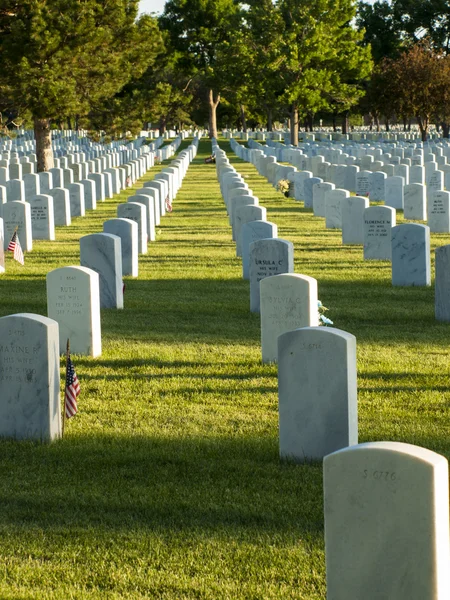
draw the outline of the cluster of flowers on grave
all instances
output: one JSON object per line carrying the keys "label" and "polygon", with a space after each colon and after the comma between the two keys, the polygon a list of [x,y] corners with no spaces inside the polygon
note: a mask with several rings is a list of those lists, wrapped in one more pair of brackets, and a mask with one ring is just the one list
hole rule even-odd
{"label": "cluster of flowers on grave", "polygon": [[328,309],[328,308],[324,306],[320,300],[318,300],[318,306],[319,322],[319,326],[322,326],[333,325],[333,321],[327,317],[326,317],[324,313],[329,310]]}
{"label": "cluster of flowers on grave", "polygon": [[291,185],[290,181],[286,179],[282,179],[278,181],[277,186],[277,191],[282,192],[286,198],[287,196],[288,198]]}

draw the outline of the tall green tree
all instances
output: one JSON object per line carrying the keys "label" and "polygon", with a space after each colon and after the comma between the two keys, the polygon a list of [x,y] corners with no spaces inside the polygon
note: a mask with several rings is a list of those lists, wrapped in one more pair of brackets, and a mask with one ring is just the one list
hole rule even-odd
{"label": "tall green tree", "polygon": [[216,111],[223,90],[227,83],[226,74],[221,69],[217,68],[219,48],[230,36],[232,31],[240,26],[240,13],[239,6],[232,0],[170,0],[166,3],[164,12],[160,18],[161,28],[169,33],[172,46],[177,50],[182,53],[184,70],[193,77],[200,78],[205,90],[209,113],[209,129],[211,138],[217,136],[217,124]]}
{"label": "tall green tree", "polygon": [[47,170],[53,166],[53,155],[51,145],[51,121],[66,116],[87,114],[93,105],[111,97],[125,85],[130,78],[142,72],[155,57],[154,38],[158,31],[154,20],[146,16],[136,22],[139,0],[3,0],[0,12],[0,83],[5,104],[19,111],[27,110],[33,115],[36,144],[38,171]]}
{"label": "tall green tree", "polygon": [[232,78],[234,89],[238,90],[238,99],[242,105],[250,105],[255,111],[265,115],[268,132],[272,130],[273,120],[282,108],[280,98],[283,92],[283,81],[281,76],[280,67],[283,60],[282,50],[283,21],[277,5],[271,0],[251,0],[242,7],[242,24],[240,29],[234,31],[231,39],[228,71]]}
{"label": "tall green tree", "polygon": [[378,0],[372,4],[362,1],[358,3],[358,8],[356,20],[357,27],[363,34],[363,43],[371,46],[372,57],[376,65],[384,58],[396,58],[402,50],[403,42],[403,37],[399,22],[394,13],[394,9],[392,3],[385,0]]}
{"label": "tall green tree", "polygon": [[392,10],[397,29],[400,31],[403,38],[410,42],[415,43],[425,38],[427,38],[432,47],[437,51],[442,51],[447,54],[450,52],[450,3],[446,0],[393,0],[392,5]]}
{"label": "tall green tree", "polygon": [[342,105],[342,109],[347,111],[360,98],[359,80],[368,76],[372,67],[369,48],[361,45],[361,34],[350,24],[356,13],[356,6],[353,0],[281,0],[277,3],[282,19],[280,55],[282,59],[279,67],[284,92],[282,98],[289,107],[291,126],[291,144],[298,145],[299,117],[330,108],[330,100],[339,101]]}

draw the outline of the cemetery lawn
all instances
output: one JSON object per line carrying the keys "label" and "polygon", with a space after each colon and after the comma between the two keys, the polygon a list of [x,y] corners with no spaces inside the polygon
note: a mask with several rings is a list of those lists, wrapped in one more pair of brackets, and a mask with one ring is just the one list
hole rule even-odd
{"label": "cemetery lawn", "polygon": [[[213,165],[202,162],[211,152],[211,144],[204,139],[174,204],[174,212],[163,217],[156,240],[140,258],[138,279],[126,278],[125,310],[102,310],[103,354],[97,359],[73,355],[82,390],[79,400],[79,414],[67,423],[65,438],[49,445],[0,441],[0,597],[4,599],[200,599],[204,600],[273,599],[322,600],[326,597],[321,464],[295,465],[278,460],[277,367],[260,363],[259,316],[249,312],[249,282],[243,280]],[[319,296],[335,326],[357,336],[360,441],[395,440],[424,446],[449,457],[449,354],[450,326],[434,320],[434,292],[432,288],[391,288],[389,262],[363,262],[361,246],[342,247],[339,231],[325,231],[323,220],[274,190],[251,165],[236,158],[226,141],[220,143],[268,212],[268,219],[278,224],[279,236],[294,242],[296,272],[318,279]],[[103,221],[116,216],[116,206],[142,185],[137,184],[66,228],[57,228],[57,242],[35,242],[33,252],[26,255],[24,268],[7,256],[7,272],[0,277],[0,316],[22,312],[46,314],[45,274],[54,268],[79,264],[79,237],[102,230]],[[450,235],[432,234],[432,247],[450,243]],[[149,179],[163,166],[156,166],[141,181]]]}

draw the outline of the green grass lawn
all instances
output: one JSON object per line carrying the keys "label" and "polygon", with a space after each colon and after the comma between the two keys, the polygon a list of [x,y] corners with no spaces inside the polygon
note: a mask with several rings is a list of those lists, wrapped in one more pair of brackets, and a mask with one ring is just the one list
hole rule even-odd
{"label": "green grass lawn", "polygon": [[[317,600],[326,598],[321,464],[295,465],[278,461],[277,367],[260,363],[259,316],[249,312],[249,282],[241,279],[241,262],[236,256],[214,166],[202,163],[211,153],[211,144],[203,139],[174,204],[174,212],[163,217],[156,240],[139,260],[139,279],[126,278],[125,310],[102,310],[103,355],[97,359],[73,356],[82,389],[78,415],[67,423],[65,438],[49,445],[0,441],[0,599],[92,599],[287,599]],[[317,278],[320,296],[336,326],[357,337],[360,441],[393,440],[419,444],[449,457],[449,356],[450,326],[434,320],[434,292],[432,288],[391,288],[389,262],[363,262],[361,246],[342,247],[340,232],[325,230],[324,221],[274,190],[251,165],[234,157],[227,142],[222,143],[232,162],[268,211],[268,219],[278,224],[279,236],[294,242],[296,272]],[[79,264],[79,237],[102,230],[103,220],[116,217],[116,206],[141,185],[137,184],[66,228],[57,228],[57,242],[35,242],[33,252],[26,255],[24,268],[7,256],[7,272],[0,277],[0,316],[21,312],[46,313],[45,273],[54,268]],[[432,247],[450,243],[450,235],[432,234]],[[162,166],[157,166],[140,181],[151,179]]]}

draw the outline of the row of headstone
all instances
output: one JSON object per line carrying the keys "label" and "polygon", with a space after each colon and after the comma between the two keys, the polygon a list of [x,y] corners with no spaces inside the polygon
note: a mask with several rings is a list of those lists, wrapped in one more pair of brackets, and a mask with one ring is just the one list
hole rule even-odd
{"label": "row of headstone", "polygon": [[[125,230],[113,229],[116,233],[107,233],[110,227],[107,220],[104,233],[88,235],[80,239],[80,266],[71,266],[55,269],[47,274],[47,303],[48,317],[28,314],[11,315],[0,319],[0,437],[49,441],[60,437],[61,433],[59,354],[65,352],[67,339],[70,339],[71,353],[95,356],[101,355],[101,333],[100,310],[104,306],[123,308],[122,255],[122,241],[125,237]],[[196,138],[193,143],[175,159],[167,169],[155,176],[157,194],[146,196],[152,199],[151,206],[164,204],[171,194],[175,197],[190,163],[196,155],[198,142]],[[128,240],[130,248],[138,248],[139,225],[136,221],[128,219],[113,219],[113,226],[115,221],[125,221],[131,233]],[[3,232],[3,222],[0,218],[0,239]],[[138,204],[146,211],[145,204]],[[146,215],[141,221],[146,223]]]}
{"label": "row of headstone", "polygon": [[[232,149],[242,158],[254,163],[261,175],[266,176],[275,187],[280,179],[289,179],[292,184],[292,196],[305,202],[305,207],[313,207],[315,215],[326,216],[321,212],[321,205],[316,208],[314,198],[314,188],[319,184],[355,193],[359,196],[369,197],[371,201],[385,201],[386,205],[398,209],[404,209],[406,218],[413,220],[429,220],[431,230],[442,231],[447,225],[448,218],[444,220],[433,205],[435,193],[450,187],[450,166],[447,162],[450,152],[448,147],[444,156],[442,147],[434,150],[439,154],[428,153],[424,155],[422,149],[417,148],[413,156],[411,148],[397,150],[402,155],[408,150],[413,158],[402,158],[377,150],[385,162],[375,161],[371,154],[362,155],[353,148],[354,157],[339,150],[330,150],[325,146],[307,150],[279,145],[274,156],[270,149],[255,142],[249,143],[249,150],[232,141]],[[357,161],[361,164],[332,164],[324,160],[324,156],[335,161]],[[293,167],[282,166],[277,160],[292,162]],[[410,165],[411,161],[420,162],[425,158],[424,166],[417,164]],[[378,167],[385,171],[377,171]],[[427,207],[427,202],[432,205]]]}
{"label": "row of headstone", "polygon": [[[324,458],[325,527],[328,598],[339,600],[349,598],[434,598],[447,597],[450,591],[448,572],[449,548],[447,460],[425,449],[396,443],[357,444],[356,357],[354,336],[337,330],[308,327],[283,333],[278,337],[280,456],[292,460],[301,461]],[[367,198],[350,198],[345,196],[342,200],[343,234],[349,244],[359,231],[358,243],[363,242],[365,230],[361,225],[362,218],[367,222],[370,241],[364,246],[370,257],[379,255],[384,237],[392,260],[393,285],[429,285],[429,227],[417,224],[395,225],[395,210],[390,207],[369,207]],[[295,329],[296,300],[307,308],[312,306],[309,290],[316,288],[299,277],[289,273],[261,280],[261,323],[262,339],[271,337],[267,324],[274,330],[290,318]],[[450,246],[438,250],[442,272],[448,271]],[[346,210],[351,216],[360,211],[354,227],[344,227]],[[439,292],[440,304],[448,293],[450,277]],[[405,564],[405,574],[400,583],[398,573],[400,556]],[[414,527],[418,519],[422,526],[420,532]],[[413,494],[414,504],[408,501]],[[413,544],[418,534],[418,545]],[[280,315],[286,319],[280,323]],[[268,323],[262,323],[265,315]]]}
{"label": "row of headstone", "polygon": [[[139,157],[141,147],[143,152],[156,151],[164,142],[164,138],[159,136],[148,144],[148,133],[146,132],[135,140],[126,142],[119,140],[106,143],[102,140],[96,143],[88,137],[88,132],[82,131],[75,132],[64,130],[52,130],[52,148],[56,167],[66,167],[74,163],[82,163],[88,160],[96,159],[120,151],[130,160]],[[18,136],[14,140],[3,138],[0,142],[0,161],[6,162],[0,166],[7,167],[11,164],[32,165],[31,171],[25,168],[25,172],[34,172],[37,161],[36,146],[34,139],[34,132],[30,131]],[[109,167],[118,165],[108,164]]]}
{"label": "row of headstone", "polygon": [[[310,277],[294,273],[293,244],[287,240],[266,237],[249,243],[250,310],[261,314],[261,345],[263,362],[279,362],[279,383],[280,457],[299,461],[322,458],[329,453],[357,442],[356,347],[354,336],[336,329],[325,329],[319,326],[317,281]],[[232,191],[237,185],[244,189],[245,182],[230,165],[225,153],[213,143],[217,173],[225,203],[231,206],[233,199]],[[248,222],[243,226],[261,226],[265,221]],[[324,383],[323,365],[328,367],[329,372]],[[329,423],[335,424],[330,429]]]}
{"label": "row of headstone", "polygon": [[[261,323],[263,354],[273,340],[272,333],[279,329],[278,350],[267,356],[269,361],[277,355],[279,366],[279,409],[280,455],[288,460],[304,461],[324,458],[325,536],[327,572],[327,599],[363,598],[436,599],[447,597],[450,592],[448,569],[449,560],[448,475],[447,460],[427,450],[401,443],[385,442],[357,445],[356,347],[354,337],[342,331],[298,325],[295,320],[297,303],[307,310],[312,308],[310,290],[317,290],[317,282],[308,282],[301,275],[287,274],[264,278],[261,282]],[[393,285],[429,285],[429,227],[417,224],[395,225],[395,210],[390,207],[369,207],[367,198],[348,198],[342,198],[342,219],[346,222],[345,212],[353,213],[351,202],[355,202],[359,215],[356,228],[342,226],[349,244],[358,232],[360,244],[366,228],[360,226],[362,218],[367,222],[370,241],[365,248],[371,258],[383,250],[380,241],[385,237],[392,260]],[[437,251],[437,271],[448,272],[450,245]],[[437,310],[450,288],[450,279],[448,275],[438,295]],[[290,318],[293,331],[281,330]]]}
{"label": "row of headstone", "polygon": [[[129,163],[123,163],[120,167],[108,169],[104,172],[93,173],[88,175],[89,179],[83,180],[79,183],[68,184],[66,188],[52,188],[48,190],[48,194],[41,194],[33,196],[27,201],[21,199],[0,203],[1,215],[4,222],[4,233],[3,248],[7,247],[15,229],[18,228],[18,236],[22,249],[28,252],[32,250],[33,239],[55,240],[55,226],[70,225],[72,217],[85,215],[86,209],[97,209],[97,201],[104,202],[106,197],[111,197],[122,189],[132,184],[154,165],[154,153],[146,152],[141,157],[134,159]],[[51,173],[38,174],[45,175],[51,179]]]}
{"label": "row of headstone", "polygon": [[[403,126],[391,126],[389,132],[385,131],[373,131],[370,127],[364,126],[354,127],[350,133],[345,134],[330,127],[326,127],[320,124],[314,128],[314,132],[299,131],[298,140],[301,143],[328,142],[351,143],[382,142],[382,143],[393,142],[402,142],[406,141],[414,143],[421,143],[422,136],[418,126],[413,126],[405,133]],[[226,129],[222,130],[222,135],[225,139],[256,140],[265,141],[269,144],[277,144],[283,141],[285,144],[289,144],[291,139],[291,130],[278,130],[268,131],[264,128],[250,131],[244,131],[236,129]],[[445,142],[446,140],[441,137],[436,129],[430,127],[428,134],[428,139],[438,142]]]}
{"label": "row of headstone", "polygon": [[[413,223],[396,226],[396,209],[390,206],[369,206],[368,198],[361,196],[351,196],[348,190],[335,188],[334,184],[318,181],[308,173],[300,172],[295,174],[297,184],[301,183],[304,187],[302,194],[311,198],[314,212],[317,216],[325,217],[325,227],[331,229],[342,229],[342,244],[359,244],[363,246],[363,256],[365,260],[392,260],[392,284],[402,286],[427,286],[431,284],[430,247],[430,230],[434,231],[444,224],[443,213],[447,214],[446,219],[450,228],[450,192],[437,191],[432,194],[429,204],[429,220],[431,227]],[[263,156],[260,150],[251,150],[250,160],[256,166]],[[278,171],[277,177],[283,175]],[[307,184],[310,188],[306,193]]]}
{"label": "row of headstone", "polygon": [[[61,313],[66,319],[63,326],[69,330],[73,328],[71,314],[78,315],[77,306],[73,308],[70,302],[79,303],[79,297],[84,297],[87,287],[96,293],[98,287],[99,299],[93,298],[88,305],[92,308],[84,310],[84,315],[92,314],[93,307],[122,309],[124,305],[123,286],[122,276],[127,275],[138,277],[138,253],[146,254],[148,241],[155,241],[155,224],[165,212],[160,212],[171,192],[175,196],[191,162],[196,155],[198,143],[197,137],[193,143],[174,160],[168,168],[156,174],[153,182],[156,186],[142,189],[134,196],[129,197],[130,202],[118,205],[118,218],[105,221],[102,232],[83,236],[80,240],[80,263],[83,271],[79,273],[81,290],[79,294],[74,288],[70,293],[74,296],[65,299],[68,310]],[[85,353],[89,353],[89,348],[95,348],[95,343],[90,334],[86,333],[84,341]],[[60,308],[57,294],[53,294],[54,311]],[[99,330],[100,324],[96,329],[87,324],[84,328],[85,332]],[[147,235],[147,226],[150,222],[152,235],[150,240]],[[96,272],[98,282],[92,281],[91,272]],[[68,272],[67,277],[71,277],[73,272]]]}

